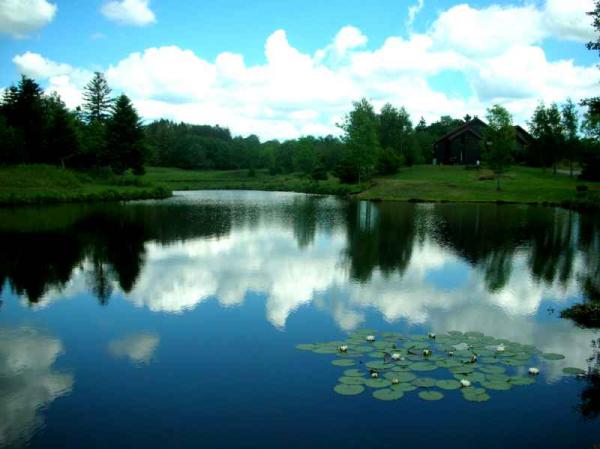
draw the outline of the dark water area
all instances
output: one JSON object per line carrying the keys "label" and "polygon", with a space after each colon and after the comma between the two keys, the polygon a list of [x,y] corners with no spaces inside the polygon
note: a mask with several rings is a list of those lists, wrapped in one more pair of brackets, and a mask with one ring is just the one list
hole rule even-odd
{"label": "dark water area", "polygon": [[[374,203],[288,193],[242,192],[188,192],[168,200],[96,205],[68,205],[0,210],[0,447],[45,448],[280,448],[471,448],[592,448],[600,444],[600,386],[596,380],[563,375],[563,367],[597,368],[600,358],[600,333],[559,317],[561,311],[575,304],[597,299],[600,288],[600,220],[597,216],[534,206]],[[357,396],[340,396],[332,390],[344,368],[331,365],[331,357],[296,350],[296,344],[340,340],[361,327],[410,335],[472,330],[566,356],[564,360],[536,362],[541,372],[534,385],[490,392],[489,402],[466,402],[458,391],[447,391],[442,401],[426,402],[413,391],[397,401],[377,401],[369,391]]]}

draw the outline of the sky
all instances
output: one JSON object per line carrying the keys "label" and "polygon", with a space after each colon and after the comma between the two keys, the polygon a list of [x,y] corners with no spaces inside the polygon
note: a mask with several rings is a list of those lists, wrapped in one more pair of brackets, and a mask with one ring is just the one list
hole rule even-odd
{"label": "sky", "polygon": [[0,89],[10,86],[23,74],[35,79],[49,92],[57,92],[71,109],[81,103],[81,91],[95,71],[103,71],[115,94],[126,93],[146,122],[159,118],[229,127],[235,135],[257,134],[262,139],[285,139],[308,135],[340,134],[338,125],[354,102],[365,96],[379,110],[386,102],[406,108],[415,122],[424,117],[428,122],[445,115],[461,117],[467,114],[484,116],[489,105],[502,104],[513,114],[516,123],[525,124],[539,101],[560,102],[600,95],[599,54],[586,50],[585,43],[597,37],[586,12],[593,9],[594,0],[395,0],[327,0],[255,0],[183,1],[149,0],[0,0]]}

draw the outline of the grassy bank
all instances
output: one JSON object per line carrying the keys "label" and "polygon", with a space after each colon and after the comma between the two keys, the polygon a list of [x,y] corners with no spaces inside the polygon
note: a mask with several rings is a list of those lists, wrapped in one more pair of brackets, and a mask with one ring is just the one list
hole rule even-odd
{"label": "grassy bank", "polygon": [[[417,166],[403,169],[395,176],[376,178],[372,186],[358,195],[360,199],[404,201],[488,202],[567,204],[569,202],[576,204],[594,203],[598,201],[600,192],[600,183],[585,183],[563,174],[553,175],[551,170],[523,167],[514,167],[501,178],[501,192],[496,191],[496,183],[492,173],[487,170],[467,170],[463,167],[443,166]],[[587,185],[588,193],[577,193],[577,186]]]}
{"label": "grassy bank", "polygon": [[[403,169],[394,176],[376,178],[367,186],[341,184],[334,176],[324,181],[316,182],[298,174],[270,175],[264,169],[251,173],[247,170],[223,171],[191,171],[172,168],[148,167],[146,175],[139,177],[128,175],[119,177],[100,173],[83,173],[46,166],[19,166],[0,168],[0,205],[60,202],[85,202],[168,197],[173,190],[249,190],[282,191],[343,195],[355,195],[358,199],[402,201],[489,202],[530,203],[559,205],[577,209],[600,210],[600,183],[583,183],[564,174],[554,176],[550,170],[521,167],[513,167],[501,180],[502,191],[496,192],[496,182],[488,170],[467,170],[462,167],[438,166],[417,166]],[[587,192],[577,192],[577,186],[586,186]]]}
{"label": "grassy bank", "polygon": [[257,170],[253,175],[247,170],[215,171],[202,171],[184,170],[172,168],[149,167],[142,179],[147,182],[160,185],[171,190],[252,190],[275,191],[285,191],[339,195],[345,195],[358,193],[364,190],[365,186],[342,184],[336,178],[332,177],[323,181],[316,182],[298,174],[271,175],[265,170]]}
{"label": "grassy bank", "polygon": [[171,192],[163,187],[128,175],[119,176],[97,173],[81,173],[76,171],[41,165],[0,167],[0,205],[14,205],[71,202],[90,202],[158,198],[164,198],[170,196]]}

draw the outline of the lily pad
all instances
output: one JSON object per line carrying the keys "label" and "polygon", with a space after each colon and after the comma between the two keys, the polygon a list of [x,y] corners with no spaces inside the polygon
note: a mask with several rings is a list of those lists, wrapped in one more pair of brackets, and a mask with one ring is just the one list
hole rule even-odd
{"label": "lily pad", "polygon": [[404,395],[403,391],[396,389],[383,388],[385,389],[378,389],[373,392],[373,397],[379,400],[389,401],[401,399]]}
{"label": "lily pad", "polygon": [[488,389],[501,391],[508,390],[511,388],[511,384],[507,382],[489,381],[485,381],[487,382],[482,382],[482,386]]}
{"label": "lily pad", "polygon": [[315,349],[315,345],[313,344],[298,344],[297,346],[296,344],[296,349],[306,351],[312,351]]}
{"label": "lily pad", "polygon": [[339,384],[334,387],[334,391],[339,394],[351,396],[352,395],[357,395],[363,392],[366,389],[361,385],[353,385],[343,384]]}
{"label": "lily pad", "polygon": [[412,382],[415,386],[425,388],[430,388],[435,386],[436,384],[436,379],[424,377],[422,378],[417,378]]}
{"label": "lily pad", "polygon": [[574,367],[567,367],[562,369],[563,373],[571,375],[584,375],[588,373],[584,370]]}
{"label": "lily pad", "polygon": [[391,384],[391,382],[385,379],[378,378],[376,379],[368,379],[363,383],[367,386],[374,389],[385,388],[389,387]]}
{"label": "lily pad", "polygon": [[436,386],[444,390],[455,390],[460,388],[461,386],[460,382],[456,380],[450,379],[445,379],[443,380],[439,380],[436,382]]}
{"label": "lily pad", "polygon": [[482,366],[478,369],[482,372],[488,374],[500,374],[505,373],[506,369],[500,366]]}
{"label": "lily pad", "polygon": [[426,362],[416,362],[410,365],[410,369],[414,371],[432,371],[437,370],[438,366],[432,363]]}
{"label": "lily pad", "polygon": [[381,361],[371,361],[366,364],[367,367],[372,369],[381,370],[386,369],[387,365],[385,362]]}
{"label": "lily pad", "polygon": [[345,370],[343,374],[347,377],[363,377],[365,373],[363,371],[356,369],[348,369],[350,370]]}
{"label": "lily pad", "polygon": [[362,377],[351,377],[343,376],[338,379],[338,383],[349,385],[363,385],[367,379],[366,379]]}
{"label": "lily pad", "polygon": [[331,361],[332,365],[337,366],[346,367],[355,365],[355,361],[347,359],[337,359],[335,360]]}
{"label": "lily pad", "polygon": [[444,396],[442,392],[437,391],[429,390],[427,391],[423,391],[418,394],[419,396],[422,400],[431,401],[435,401],[443,399]]}
{"label": "lily pad", "polygon": [[535,383],[535,378],[531,376],[514,376],[509,379],[510,384],[513,385],[519,386],[530,385]]}
{"label": "lily pad", "polygon": [[408,392],[416,390],[418,387],[412,384],[408,383],[400,382],[402,383],[392,385],[390,388],[394,390],[400,390],[398,391]]}

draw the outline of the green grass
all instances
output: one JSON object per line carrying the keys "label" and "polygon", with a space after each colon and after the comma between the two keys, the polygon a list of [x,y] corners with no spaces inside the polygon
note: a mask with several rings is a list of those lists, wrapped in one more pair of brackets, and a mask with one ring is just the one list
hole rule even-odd
{"label": "green grass", "polygon": [[171,190],[253,190],[276,191],[288,191],[325,194],[344,195],[358,193],[363,190],[363,186],[341,184],[336,178],[332,177],[323,181],[315,182],[299,174],[271,175],[265,170],[257,170],[253,176],[246,170],[214,171],[203,171],[185,170],[173,168],[153,167],[148,167],[146,174],[142,177],[144,181],[162,186]]}
{"label": "green grass", "polygon": [[[488,202],[543,203],[560,204],[585,198],[596,198],[600,191],[600,183],[585,183],[563,174],[553,175],[551,170],[523,167],[513,167],[501,179],[501,192],[496,191],[496,182],[489,170],[467,170],[463,167],[447,166],[416,166],[402,169],[398,174],[388,177],[376,178],[372,187],[357,196],[361,199],[407,201]],[[586,184],[591,191],[587,194],[578,196],[576,186]]]}
{"label": "green grass", "polygon": [[[342,185],[335,177],[317,183],[299,174],[270,175],[264,170],[257,170],[253,176],[246,170],[222,171],[197,171],[172,168],[148,167],[145,176],[137,177],[132,175],[116,176],[105,173],[85,173],[48,166],[35,165],[0,168],[0,204],[30,204],[52,202],[85,202],[166,197],[174,190],[250,190],[283,191],[344,195],[355,195],[359,199],[405,201],[492,202],[535,203],[559,205],[579,209],[600,209],[600,183],[583,183],[564,174],[555,175],[549,170],[521,167],[514,167],[501,178],[501,192],[496,192],[496,182],[487,170],[467,170],[463,167],[441,166],[417,166],[403,169],[394,176],[376,178],[368,185]],[[577,193],[577,185],[587,185],[589,192]]]}
{"label": "green grass", "polygon": [[117,176],[105,173],[85,173],[43,165],[25,165],[21,166],[0,167],[0,205],[38,204],[44,203],[79,202],[110,201],[153,198],[162,198],[170,196],[170,191],[160,186],[145,182],[131,175]]}

